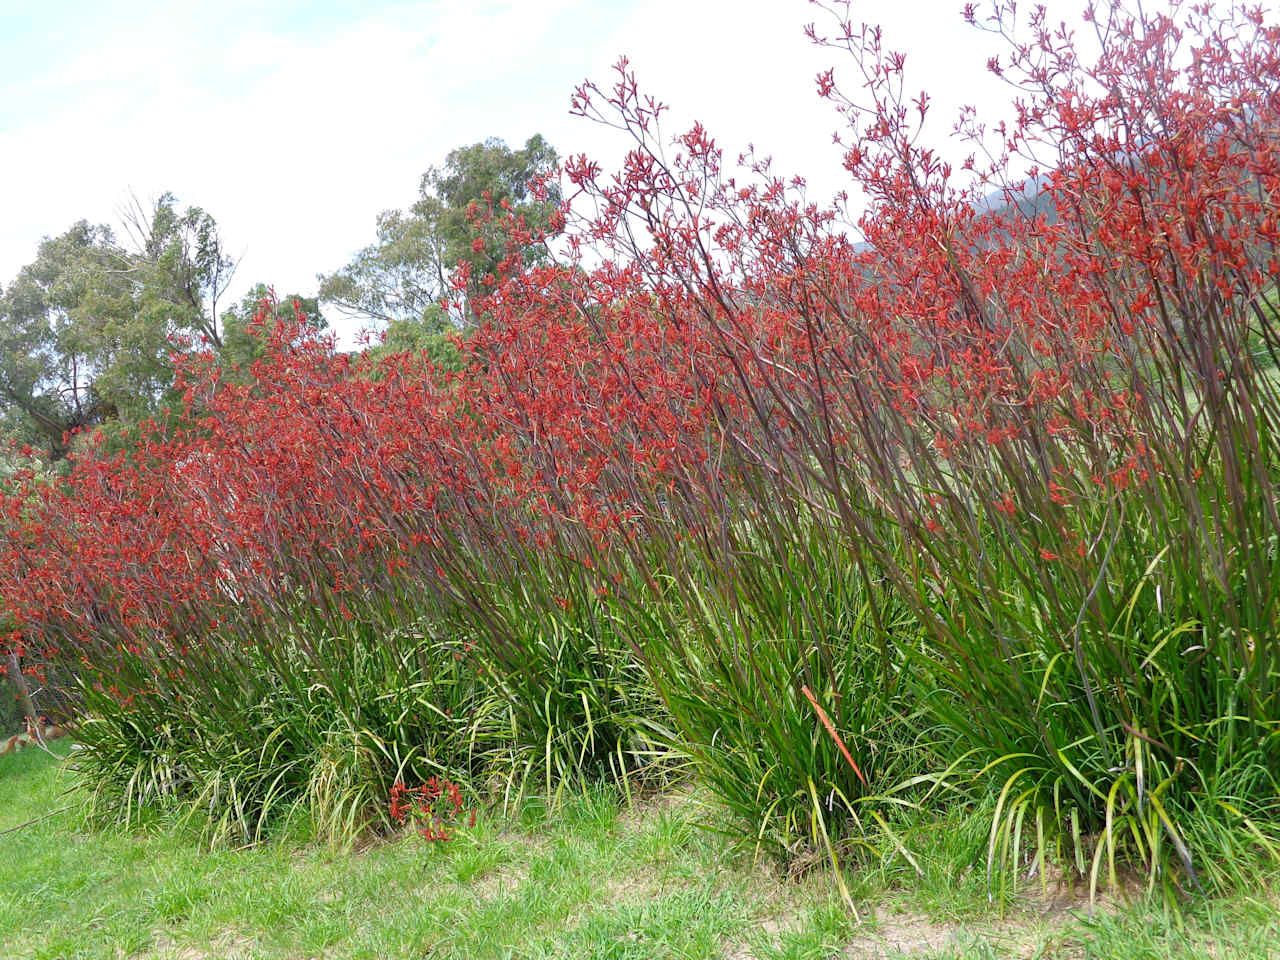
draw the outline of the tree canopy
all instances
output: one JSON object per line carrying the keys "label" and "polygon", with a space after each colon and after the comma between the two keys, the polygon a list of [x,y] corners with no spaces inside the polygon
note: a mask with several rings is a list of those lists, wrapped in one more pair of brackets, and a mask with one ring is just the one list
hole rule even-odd
{"label": "tree canopy", "polygon": [[140,315],[127,255],[109,227],[80,221],[61,235],[41,242],[36,260],[24,267],[0,297],[0,406],[6,426],[22,440],[47,446],[55,460],[66,453],[66,432],[96,424],[143,405],[163,387],[156,349],[145,345],[157,338],[154,330],[142,328],[153,321]]}
{"label": "tree canopy", "polygon": [[[377,216],[375,242],[359,251],[345,267],[320,277],[320,298],[387,327],[388,337],[416,343],[441,329],[442,317],[431,309],[449,293],[449,275],[463,259],[472,262],[473,287],[495,270],[499,257],[497,244],[476,244],[485,240],[484,228],[476,216],[487,195],[493,206],[505,202],[535,230],[548,226],[557,196],[539,201],[530,190],[532,180],[552,170],[557,159],[554,149],[539,135],[533,135],[521,149],[513,149],[496,137],[450,151],[442,167],[430,167],[420,179],[418,200],[407,210],[386,210]],[[471,320],[469,305],[459,319],[465,324]],[[423,330],[410,333],[410,325],[423,326]],[[529,257],[538,257],[539,251],[529,250]]]}
{"label": "tree canopy", "polygon": [[174,195],[166,192],[148,207],[134,199],[125,214],[122,236],[109,226],[81,221],[41,243],[35,257],[0,294],[0,424],[9,435],[46,449],[55,461],[68,454],[68,432],[99,425],[135,423],[160,411],[171,386],[173,352],[206,345],[220,351],[224,343],[217,310],[234,276],[236,262],[227,254],[214,217],[197,206],[180,207]]}
{"label": "tree canopy", "polygon": [[[252,320],[271,290],[261,282],[227,305],[236,267],[213,216],[199,206],[182,206],[171,192],[149,204],[132,197],[117,227],[82,220],[40,244],[35,256],[0,293],[0,435],[40,448],[55,462],[71,452],[70,433],[97,426],[116,432],[157,415],[170,405],[174,353],[210,348],[227,367],[247,367],[263,349],[251,332]],[[547,228],[559,197],[553,191],[543,199],[532,190],[532,182],[553,170],[556,151],[538,134],[515,150],[496,137],[455,149],[420,177],[417,200],[406,210],[386,210],[376,217],[376,238],[338,271],[321,276],[317,298],[292,294],[273,301],[291,312],[295,301],[317,329],[327,325],[318,305],[323,301],[373,322],[381,337],[372,352],[426,352],[439,366],[455,366],[460,360],[452,336],[466,332],[475,319],[470,305],[507,250],[483,216],[488,206],[506,206],[536,232]],[[464,259],[472,268],[457,316],[440,305],[451,293],[450,276]],[[547,254],[535,244],[525,254],[532,261]]]}

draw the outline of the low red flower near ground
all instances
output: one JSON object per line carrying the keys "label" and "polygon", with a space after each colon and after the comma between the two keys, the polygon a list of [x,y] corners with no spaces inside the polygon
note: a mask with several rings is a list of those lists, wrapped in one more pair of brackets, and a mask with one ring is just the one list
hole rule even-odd
{"label": "low red flower near ground", "polygon": [[403,781],[397,780],[391,790],[388,808],[389,817],[397,824],[412,822],[420,835],[430,842],[446,842],[455,836],[448,831],[465,823],[465,827],[474,827],[476,820],[476,810],[465,811],[461,788],[454,782],[433,777],[415,788],[406,787]]}

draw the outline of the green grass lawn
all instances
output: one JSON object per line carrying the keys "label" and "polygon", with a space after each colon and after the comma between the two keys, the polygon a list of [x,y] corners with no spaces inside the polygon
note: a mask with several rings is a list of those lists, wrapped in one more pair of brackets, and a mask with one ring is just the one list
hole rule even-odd
{"label": "green grass lawn", "polygon": [[[974,845],[962,814],[953,822],[920,826],[905,837],[925,875],[920,878],[899,859],[849,876],[860,920],[852,918],[823,868],[794,880],[729,849],[717,836],[695,825],[716,816],[687,791],[627,806],[604,794],[577,797],[551,816],[535,801],[507,821],[494,812],[449,843],[429,845],[412,833],[349,852],[284,840],[248,849],[207,851],[183,830],[159,822],[133,832],[85,830],[73,809],[0,836],[0,957],[7,958],[426,958],[762,958],[891,957],[1252,958],[1280,956],[1280,872],[1259,873],[1257,888],[1217,902],[1193,904],[1180,922],[1139,901],[1122,905],[1109,897],[1090,919],[1081,891],[1063,886],[997,905],[987,898],[984,868],[962,852]],[[48,755],[32,750],[0,759],[0,832],[73,802],[71,774]]]}

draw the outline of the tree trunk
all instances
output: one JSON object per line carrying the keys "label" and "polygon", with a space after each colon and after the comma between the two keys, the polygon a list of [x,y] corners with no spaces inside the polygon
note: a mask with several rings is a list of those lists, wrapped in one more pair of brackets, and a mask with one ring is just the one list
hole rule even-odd
{"label": "tree trunk", "polygon": [[7,674],[14,686],[25,717],[29,725],[38,725],[38,720],[27,681],[20,668],[20,664],[16,652],[10,649],[7,655]]}

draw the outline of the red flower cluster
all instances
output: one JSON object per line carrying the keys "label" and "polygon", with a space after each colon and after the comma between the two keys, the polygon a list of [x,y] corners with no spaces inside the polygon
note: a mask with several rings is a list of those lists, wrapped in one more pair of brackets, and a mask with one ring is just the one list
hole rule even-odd
{"label": "red flower cluster", "polygon": [[[453,835],[449,833],[447,827],[457,825],[462,819],[464,804],[460,787],[453,782],[432,777],[416,788],[408,788],[399,779],[392,786],[389,803],[389,815],[396,824],[403,824],[411,820],[420,834],[427,840],[433,842],[450,840]],[[466,815],[466,827],[474,827],[476,820],[476,811],[472,808]]]}
{"label": "red flower cluster", "polygon": [[[297,322],[262,331],[270,349],[244,376],[232,376],[205,356],[180,365],[184,406],[174,425],[153,425],[127,454],[88,449],[64,480],[41,488],[18,481],[0,500],[0,597],[29,648],[47,650],[126,695],[175,689],[188,658],[272,641],[272,628],[302,606],[340,627],[380,603],[421,602],[443,615],[463,609],[497,649],[515,641],[485,609],[488,585],[520,581],[530,552],[556,559],[596,597],[639,569],[653,585],[654,544],[714,544],[726,524],[799,505],[830,522],[911,597],[921,581],[946,591],[946,566],[984,555],[981,539],[996,530],[1012,555],[1063,567],[1047,601],[1074,613],[1093,580],[1078,544],[1095,542],[1088,508],[1152,491],[1184,504],[1213,451],[1197,442],[1206,422],[1224,445],[1256,428],[1257,413],[1243,403],[1248,339],[1272,336],[1262,302],[1280,267],[1276,206],[1280,191],[1280,31],[1249,14],[1131,17],[1112,4],[1108,49],[1092,64],[1037,12],[1027,41],[1013,39],[999,70],[1023,85],[1013,119],[987,128],[968,110],[957,128],[975,156],[953,166],[922,139],[929,98],[904,95],[904,58],[882,46],[880,31],[845,23],[838,46],[852,54],[860,92],[855,102],[824,72],[818,86],[851,123],[846,167],[868,205],[849,236],[847,200],[823,207],[751,155],[729,176],[719,148],[700,126],[667,145],[660,136],[661,104],[641,94],[624,60],[610,91],[587,83],[573,97],[577,113],[627,129],[635,139],[616,176],[583,157],[565,162],[565,263],[528,264],[522,250],[543,239],[507,210],[476,206],[490,248],[506,242],[506,256],[478,288],[465,264],[455,279],[483,322],[463,345],[467,369],[447,375],[417,356],[346,357]],[[117,676],[130,657],[147,664],[141,692]],[[1010,38],[1014,4],[1000,2],[987,23]],[[931,573],[896,564],[902,542],[919,549]],[[1268,476],[1264,449],[1238,475]],[[1212,510],[1204,522],[1231,528],[1232,514]],[[568,603],[558,583],[547,602]]]}

